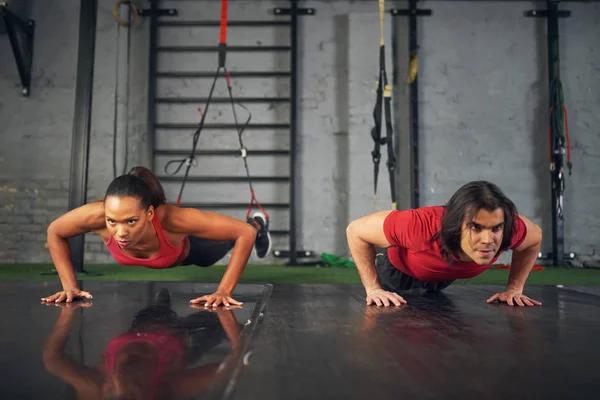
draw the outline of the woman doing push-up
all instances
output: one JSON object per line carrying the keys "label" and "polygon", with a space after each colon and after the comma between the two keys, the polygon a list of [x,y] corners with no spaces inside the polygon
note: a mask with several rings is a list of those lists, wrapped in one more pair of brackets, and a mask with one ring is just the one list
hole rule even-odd
{"label": "woman doing push-up", "polygon": [[45,302],[70,302],[79,298],[92,298],[91,293],[79,289],[71,261],[68,238],[94,231],[102,238],[109,252],[119,264],[160,269],[183,265],[211,266],[221,259],[231,250],[230,261],[216,292],[193,299],[190,303],[197,304],[204,302],[205,306],[242,305],[231,297],[254,247],[257,257],[264,258],[271,251],[271,240],[268,228],[268,220],[263,213],[257,212],[246,222],[223,215],[168,204],[162,185],[149,169],[137,166],[131,169],[128,174],[117,177],[109,186],[103,199],[72,210],[52,222],[47,231],[49,251],[62,285],[63,290],[41,300]]}

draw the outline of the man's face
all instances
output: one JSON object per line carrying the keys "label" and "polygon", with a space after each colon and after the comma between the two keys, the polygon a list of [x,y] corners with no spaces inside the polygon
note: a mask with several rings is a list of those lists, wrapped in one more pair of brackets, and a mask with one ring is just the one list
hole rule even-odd
{"label": "man's face", "polygon": [[135,246],[144,235],[146,230],[154,214],[152,205],[148,210],[144,209],[141,201],[135,197],[121,196],[108,196],[105,201],[105,216],[107,229],[117,242],[121,248],[126,248]]}
{"label": "man's face", "polygon": [[481,209],[474,216],[472,220],[466,219],[463,223],[462,227],[461,248],[465,256],[463,261],[472,261],[480,265],[487,265],[494,257],[498,251],[503,240],[504,224],[504,214],[503,209],[499,208],[492,212]]}

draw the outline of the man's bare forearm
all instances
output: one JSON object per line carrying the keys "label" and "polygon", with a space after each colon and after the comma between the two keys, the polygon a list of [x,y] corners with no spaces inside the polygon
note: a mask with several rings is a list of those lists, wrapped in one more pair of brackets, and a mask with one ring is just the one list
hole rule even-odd
{"label": "man's bare forearm", "polygon": [[507,284],[507,290],[512,290],[523,291],[527,279],[537,259],[541,245],[539,244],[520,251],[513,251],[511,267],[509,278]]}
{"label": "man's bare forearm", "polygon": [[355,263],[361,280],[367,294],[374,290],[380,289],[382,288],[379,282],[375,266],[375,261],[376,253],[375,246],[368,243],[361,239],[349,228],[347,235],[349,248],[354,262]]}
{"label": "man's bare forearm", "polygon": [[358,219],[351,222],[348,226],[346,230],[348,245],[363,285],[366,289],[367,295],[374,291],[382,288],[378,278],[375,266],[376,251],[376,247],[386,248],[390,246],[383,229],[385,219],[391,211],[381,211]]}

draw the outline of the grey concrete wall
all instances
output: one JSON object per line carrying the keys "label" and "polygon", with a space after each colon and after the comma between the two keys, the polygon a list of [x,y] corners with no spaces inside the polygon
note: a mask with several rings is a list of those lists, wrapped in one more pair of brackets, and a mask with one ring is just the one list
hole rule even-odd
{"label": "grey concrete wall", "polygon": [[[551,251],[550,180],[547,137],[548,89],[546,28],[544,20],[523,17],[523,12],[537,6],[526,2],[507,5],[500,3],[469,4],[433,2],[435,16],[424,20],[421,26],[423,63],[421,72],[422,132],[421,166],[423,175],[420,184],[424,205],[444,202],[459,185],[474,179],[486,179],[497,183],[516,203],[520,211],[544,228],[544,251]],[[566,104],[568,108],[574,168],[573,175],[567,177],[565,200],[565,249],[588,257],[598,251],[598,219],[592,209],[600,187],[592,171],[600,165],[593,149],[598,147],[597,129],[599,117],[588,111],[599,104],[600,99],[598,95],[600,56],[592,38],[600,33],[600,28],[597,23],[600,12],[599,4],[571,4],[560,6],[572,10],[572,17],[560,21],[560,61]],[[466,13],[468,25],[458,28]]]}
{"label": "grey concrete wall", "polygon": [[[75,89],[79,20],[79,1],[73,0],[31,2],[30,16],[36,23],[31,92],[29,97],[22,97],[18,73],[7,36],[0,36],[0,175],[0,261],[5,262],[42,262],[50,260],[45,244],[46,240],[45,231],[50,221],[67,211],[72,130],[75,105]],[[148,162],[145,137],[147,68],[147,23],[143,20],[132,30],[131,71],[129,102],[125,98],[126,91],[124,83],[125,72],[126,30],[122,27],[117,38],[117,24],[112,17],[112,1],[99,1],[94,74],[94,86],[88,193],[89,200],[100,198],[113,176],[113,151],[115,75],[117,50],[120,56],[119,69],[120,82],[118,89],[117,135],[120,148],[125,136],[126,122],[128,122],[129,141],[128,166]],[[98,238],[86,234],[86,260],[96,262],[111,262]],[[117,162],[119,171],[123,168],[124,154],[117,149]]]}
{"label": "grey concrete wall", "polygon": [[[533,2],[422,1],[420,7],[433,9],[433,17],[420,18],[420,175],[421,205],[443,204],[461,184],[474,179],[488,179],[498,184],[516,201],[520,211],[545,228],[544,251],[550,251],[550,179],[547,158],[547,58],[544,21],[523,17],[523,11],[537,7]],[[377,2],[334,1],[330,2],[307,1],[304,6],[316,8],[318,14],[301,18],[299,102],[299,245],[306,249],[347,255],[344,231],[348,221],[372,211],[371,117],[377,76],[379,33]],[[48,261],[44,231],[50,220],[66,211],[77,52],[78,0],[33,2],[31,11],[38,24],[31,97],[21,97],[17,73],[6,35],[0,37],[0,262]],[[595,38],[600,36],[598,4],[563,4],[573,15],[560,21],[561,73],[568,107],[574,169],[566,183],[566,249],[589,257],[599,251],[600,219],[593,210],[599,187],[594,172],[600,167],[598,125],[600,54]],[[97,34],[89,187],[90,198],[100,197],[113,176],[112,155],[117,27],[111,15],[112,2],[101,1]],[[127,166],[149,163],[146,118],[148,22],[142,19],[132,32],[131,85],[127,103],[125,99],[125,29],[120,29],[118,138],[120,148],[129,122]],[[408,205],[407,137],[408,133],[407,18],[398,16],[398,66],[394,91],[399,175],[397,183],[400,207]],[[247,183],[189,185],[183,200],[196,202],[249,200]],[[244,29],[231,27],[228,32],[229,45],[286,45],[289,39],[287,27]],[[226,60],[230,70],[287,70],[290,64],[285,54],[231,53]],[[161,29],[161,45],[216,45],[219,28]],[[212,71],[217,67],[215,53],[161,54],[158,69]],[[288,96],[290,91],[285,79],[239,79],[233,79],[234,96]],[[158,95],[207,97],[210,79],[160,79],[157,84]],[[193,175],[245,175],[240,159],[207,156],[192,171]],[[218,19],[219,2],[166,1],[163,5],[179,9],[179,19]],[[248,149],[286,149],[289,144],[289,132],[250,130],[243,136]],[[231,1],[229,19],[267,19],[269,10],[289,2]],[[197,122],[197,104],[157,106],[158,122]],[[199,149],[237,149],[236,131],[203,130]],[[249,104],[253,122],[288,122],[289,105]],[[288,158],[252,157],[249,161],[252,175],[287,175]],[[157,148],[190,149],[193,130],[156,131]],[[260,202],[288,202],[288,184],[255,184]],[[389,208],[389,189],[384,146],[377,209]],[[86,260],[98,262],[112,262],[98,240],[88,235]],[[206,122],[232,122],[230,106],[212,104]],[[389,80],[393,79],[391,39],[392,19],[388,14],[385,21]],[[274,229],[287,229],[288,213],[284,210],[271,210]],[[161,175],[168,157],[155,157],[155,170]],[[169,198],[174,200],[180,184],[165,184]],[[243,219],[245,210],[214,210]],[[287,248],[287,237],[276,237],[276,248]],[[119,174],[124,166],[124,153],[117,151]],[[226,95],[222,80],[215,96]],[[405,2],[387,2],[387,6],[405,7]],[[238,108],[240,120],[248,114]]]}

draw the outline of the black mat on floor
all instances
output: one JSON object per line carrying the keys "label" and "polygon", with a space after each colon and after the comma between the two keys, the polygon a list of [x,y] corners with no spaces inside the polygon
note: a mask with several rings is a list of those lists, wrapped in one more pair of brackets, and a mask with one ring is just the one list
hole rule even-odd
{"label": "black mat on floor", "polygon": [[[407,305],[390,309],[364,305],[364,289],[355,285],[239,285],[234,296],[245,303],[240,310],[213,312],[190,307],[189,299],[214,291],[216,285],[186,283],[86,282],[84,288],[95,295],[91,306],[65,308],[40,304],[39,298],[59,290],[55,282],[5,282],[0,284],[3,302],[0,362],[1,371],[0,390],[3,398],[28,399],[94,398],[96,394],[153,389],[182,394],[181,398],[292,399],[399,399],[479,398],[492,399],[519,398],[597,398],[600,388],[596,366],[600,356],[600,297],[594,288],[529,287],[525,293],[544,304],[540,307],[522,308],[484,302],[488,298],[503,287],[451,285],[443,294],[431,295],[420,291],[406,293]],[[182,364],[176,367],[167,344],[156,346],[171,363],[163,362],[165,374],[155,375],[158,357],[134,340],[130,352],[118,359],[119,367],[109,374],[103,357],[112,340],[123,335],[158,333],[176,337],[184,350]]]}

